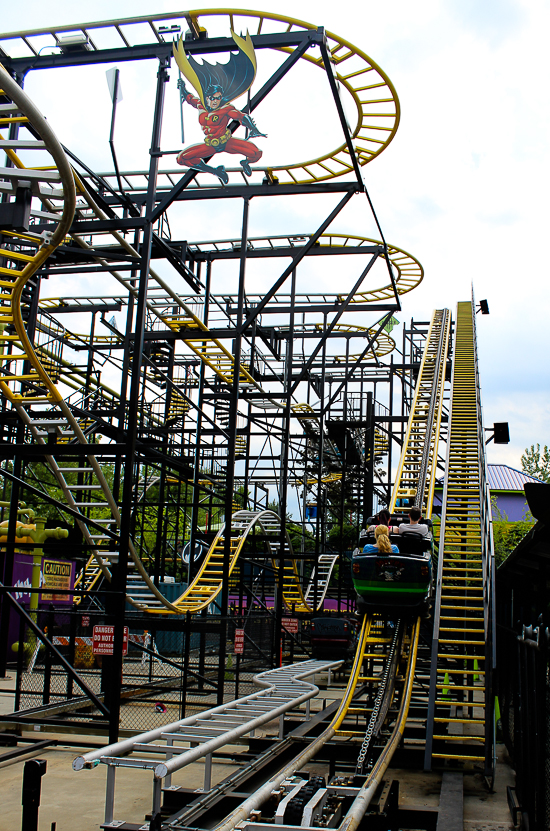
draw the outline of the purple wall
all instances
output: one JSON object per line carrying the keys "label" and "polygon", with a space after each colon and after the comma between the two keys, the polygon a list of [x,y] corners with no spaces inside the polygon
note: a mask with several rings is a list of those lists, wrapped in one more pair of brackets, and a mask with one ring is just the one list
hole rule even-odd
{"label": "purple wall", "polygon": [[[528,507],[524,493],[497,493],[492,495],[496,497],[497,506],[502,515],[506,514],[508,520],[511,522],[521,521],[525,518],[528,511]],[[494,515],[492,519],[498,521],[498,516]]]}
{"label": "purple wall", "polygon": [[[513,522],[524,520],[528,510],[528,506],[523,492],[503,493],[496,492],[493,490],[490,495],[496,498],[497,506],[502,515],[506,514],[508,521]],[[438,490],[434,495],[433,507],[439,515],[441,511],[442,499],[442,491]],[[498,521],[496,514],[492,519]]]}

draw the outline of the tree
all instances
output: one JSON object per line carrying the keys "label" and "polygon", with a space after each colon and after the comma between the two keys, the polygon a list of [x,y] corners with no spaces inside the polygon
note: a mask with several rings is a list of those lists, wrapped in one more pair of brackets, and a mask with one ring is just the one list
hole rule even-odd
{"label": "tree", "polygon": [[550,483],[550,448],[545,444],[542,451],[538,443],[526,449],[521,458],[522,470],[527,474],[546,482]]}
{"label": "tree", "polygon": [[501,564],[510,554],[525,535],[530,531],[534,524],[535,520],[528,510],[521,521],[510,522],[507,515],[504,511],[500,511],[497,505],[495,495],[492,499],[493,527],[493,537],[495,558],[497,566]]}

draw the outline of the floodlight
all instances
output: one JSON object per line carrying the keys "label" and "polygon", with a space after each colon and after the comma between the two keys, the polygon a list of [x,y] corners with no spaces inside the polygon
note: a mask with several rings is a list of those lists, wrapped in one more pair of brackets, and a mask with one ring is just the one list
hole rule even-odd
{"label": "floodlight", "polygon": [[82,33],[78,33],[73,35],[62,36],[57,39],[57,44],[61,50],[61,52],[65,54],[82,51],[91,51],[92,47],[86,34]]}

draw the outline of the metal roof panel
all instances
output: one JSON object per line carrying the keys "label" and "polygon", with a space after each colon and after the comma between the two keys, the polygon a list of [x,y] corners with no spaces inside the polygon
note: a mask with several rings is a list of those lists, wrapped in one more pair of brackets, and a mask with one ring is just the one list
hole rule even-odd
{"label": "metal roof panel", "polygon": [[488,464],[488,472],[489,486],[491,490],[523,491],[523,487],[526,482],[540,482],[540,480],[523,472],[503,464]]}

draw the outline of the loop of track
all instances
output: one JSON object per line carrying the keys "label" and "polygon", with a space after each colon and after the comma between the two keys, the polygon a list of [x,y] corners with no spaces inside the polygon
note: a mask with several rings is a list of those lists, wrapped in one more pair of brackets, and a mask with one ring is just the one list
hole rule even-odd
{"label": "loop of track", "polygon": [[[358,163],[363,166],[380,154],[392,140],[397,130],[400,118],[400,106],[396,91],[388,77],[377,64],[362,51],[346,40],[327,30],[326,35],[335,77],[351,96],[355,104],[357,120],[351,131]],[[267,169],[283,183],[304,184],[323,181],[353,172],[353,167],[345,141],[338,147],[319,157],[289,165],[274,165]],[[257,20],[257,28],[251,34],[260,34],[266,21],[286,24],[288,32],[299,30],[316,30],[317,26],[298,19],[258,11],[221,9],[189,11],[188,15],[199,27],[212,17],[226,16],[228,20],[227,28],[246,26],[251,19]],[[300,58],[324,70],[323,58],[307,53]],[[293,48],[283,48],[279,51],[293,53]]]}
{"label": "loop of track", "polygon": [[[400,104],[395,88],[386,74],[365,52],[334,33],[325,31],[327,46],[335,78],[351,97],[355,110],[355,123],[350,129],[357,161],[360,166],[364,166],[378,156],[392,141],[400,122]],[[85,23],[68,26],[0,35],[1,47],[8,52],[10,41],[19,41],[25,52],[38,54],[33,45],[33,38],[42,35],[41,45],[49,43],[43,36],[53,36],[55,47],[59,33],[80,31],[86,35],[93,52],[98,48],[94,42],[95,32],[100,38],[100,30],[111,29],[112,40],[129,49],[132,39],[131,26],[146,22],[152,30],[156,42],[165,42],[159,33],[159,24],[166,20],[177,22],[198,32],[202,28],[207,29],[210,22],[217,29],[226,33],[233,29],[239,31],[248,28],[253,37],[274,29],[272,24],[281,24],[285,32],[316,31],[318,26],[296,18],[253,10],[218,8],[111,20],[100,23]],[[315,158],[286,165],[274,165],[267,168],[269,176],[277,178],[281,184],[304,184],[324,181],[353,172],[353,164],[345,140],[341,145]],[[325,70],[322,55],[307,52],[299,59]],[[292,54],[294,47],[282,47],[279,51]]]}
{"label": "loop of track", "polygon": [[[388,244],[387,248],[390,261],[396,273],[395,280],[398,294],[403,295],[417,287],[423,281],[424,273],[422,265],[413,255],[400,247]],[[360,249],[375,246],[383,247],[379,240],[356,234],[324,233],[319,237],[319,247],[346,253],[346,250],[354,249],[353,253],[360,253]],[[282,248],[300,248],[310,239],[310,234],[297,234],[257,237],[250,237],[247,242],[249,252],[277,251]],[[235,251],[241,244],[240,238],[215,241],[198,241],[189,243],[190,253],[227,252]],[[352,303],[374,303],[395,298],[393,286],[389,283],[377,288],[355,293]],[[248,293],[249,302],[254,302],[255,296]],[[347,299],[345,295],[337,294],[339,300]],[[272,300],[277,301],[277,294]]]}

